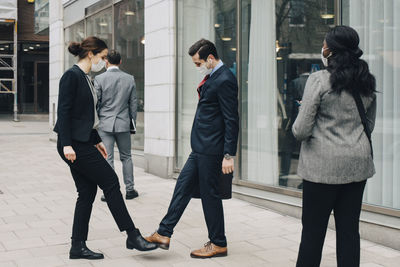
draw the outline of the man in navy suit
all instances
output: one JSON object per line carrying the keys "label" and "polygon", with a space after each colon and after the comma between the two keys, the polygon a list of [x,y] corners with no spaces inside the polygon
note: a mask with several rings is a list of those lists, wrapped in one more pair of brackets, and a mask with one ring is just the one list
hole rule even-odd
{"label": "man in navy suit", "polygon": [[209,240],[203,248],[191,252],[191,258],[206,258],[227,256],[227,243],[225,235],[223,207],[218,184],[221,174],[231,174],[234,170],[234,157],[236,153],[239,127],[238,102],[238,90],[237,81],[235,77],[219,58],[215,45],[208,40],[202,39],[190,47],[189,53],[196,67],[204,77],[197,89],[199,99],[191,133],[191,145],[192,151],[178,178],[172,199],[167,213],[161,222],[157,231],[146,239],[151,242],[159,244],[160,248],[168,249],[173,230],[181,217],[187,205],[195,193],[199,191],[209,235]]}

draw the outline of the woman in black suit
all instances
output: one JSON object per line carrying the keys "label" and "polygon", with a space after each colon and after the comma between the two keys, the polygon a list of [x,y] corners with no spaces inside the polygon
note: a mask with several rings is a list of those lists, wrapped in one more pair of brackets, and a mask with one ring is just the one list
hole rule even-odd
{"label": "woman in black suit", "polygon": [[103,254],[93,252],[87,248],[85,242],[87,238],[89,221],[98,186],[103,190],[110,210],[120,230],[127,232],[128,237],[126,243],[128,249],[137,249],[143,251],[156,249],[157,245],[146,241],[135,226],[126,208],[120,189],[118,178],[114,170],[106,161],[107,152],[97,132],[98,118],[96,111],[97,97],[92,84],[87,74],[90,71],[98,72],[105,66],[104,59],[109,51],[105,42],[95,37],[88,37],[81,43],[71,43],[68,48],[70,53],[79,57],[79,62],[66,71],[60,81],[57,113],[58,117],[54,130],[58,135],[57,149],[62,159],[69,165],[78,193],[74,217],[72,235],[72,244],[70,252],[70,259],[84,258],[89,259],[100,259],[104,258]]}

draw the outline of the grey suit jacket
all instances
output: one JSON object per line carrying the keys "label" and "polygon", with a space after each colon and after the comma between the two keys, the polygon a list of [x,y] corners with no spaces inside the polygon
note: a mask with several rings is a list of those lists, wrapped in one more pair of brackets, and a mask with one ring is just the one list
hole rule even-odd
{"label": "grey suit jacket", "polygon": [[[298,171],[299,176],[308,181],[329,184],[343,184],[362,181],[374,175],[375,170],[368,139],[365,133],[354,99],[346,90],[339,94],[332,91],[329,80],[330,74],[326,69],[312,74],[307,81],[298,116],[292,128],[293,134],[298,140],[302,141]],[[371,97],[362,97],[371,132],[374,128],[376,112],[376,94]]]}
{"label": "grey suit jacket", "polygon": [[94,84],[98,98],[98,104],[97,109],[100,122],[98,128],[99,130],[107,132],[128,132],[130,129],[130,120],[132,119],[136,122],[137,107],[136,88],[134,77],[118,69],[111,69],[95,77]]}

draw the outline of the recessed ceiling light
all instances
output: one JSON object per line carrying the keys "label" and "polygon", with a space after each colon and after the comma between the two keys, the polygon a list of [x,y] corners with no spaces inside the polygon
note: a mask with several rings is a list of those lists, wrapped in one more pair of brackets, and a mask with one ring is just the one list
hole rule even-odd
{"label": "recessed ceiling light", "polygon": [[230,41],[233,39],[229,37],[222,37],[221,40],[224,41]]}
{"label": "recessed ceiling light", "polygon": [[40,47],[40,44],[36,44],[36,47]]}
{"label": "recessed ceiling light", "polygon": [[132,11],[129,10],[125,12],[125,15],[128,16],[133,16],[136,14],[134,13],[136,12]]}
{"label": "recessed ceiling light", "polygon": [[27,49],[22,49],[26,52],[29,50]]}
{"label": "recessed ceiling light", "polygon": [[28,48],[32,50],[35,48],[31,46]]}
{"label": "recessed ceiling light", "polygon": [[336,16],[333,14],[321,14],[321,18],[324,19],[332,19]]}
{"label": "recessed ceiling light", "polygon": [[221,25],[216,23],[214,26],[215,28],[219,28]]}
{"label": "recessed ceiling light", "polygon": [[237,51],[238,50],[234,47],[230,49],[233,51]]}
{"label": "recessed ceiling light", "polygon": [[0,50],[2,50],[2,51],[6,49],[2,47],[1,46]]}
{"label": "recessed ceiling light", "polygon": [[142,37],[140,42],[144,45],[145,43],[145,39],[146,38]]}
{"label": "recessed ceiling light", "polygon": [[102,22],[98,24],[100,25],[98,26],[104,27],[108,26],[108,23],[106,22]]}

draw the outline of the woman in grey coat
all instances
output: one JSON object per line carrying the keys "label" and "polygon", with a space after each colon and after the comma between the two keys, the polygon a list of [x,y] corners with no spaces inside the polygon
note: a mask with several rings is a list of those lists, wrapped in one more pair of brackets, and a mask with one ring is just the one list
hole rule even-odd
{"label": "woman in grey coat", "polygon": [[320,265],[322,250],[330,214],[333,209],[336,228],[337,250],[337,263],[339,267],[359,267],[360,253],[359,220],[361,209],[363,193],[367,178],[372,177],[375,172],[370,141],[366,133],[355,99],[355,95],[359,95],[365,111],[366,119],[366,126],[371,133],[374,127],[376,111],[375,78],[369,71],[368,64],[360,58],[363,53],[359,46],[359,36],[355,30],[346,26],[337,26],[326,35],[321,54],[326,70],[315,72],[308,79],[301,104],[299,114],[293,126],[292,130],[295,137],[302,142],[298,172],[299,176],[304,179],[303,188],[303,211],[302,218],[303,230],[297,263],[297,267],[303,266],[312,267]]}

